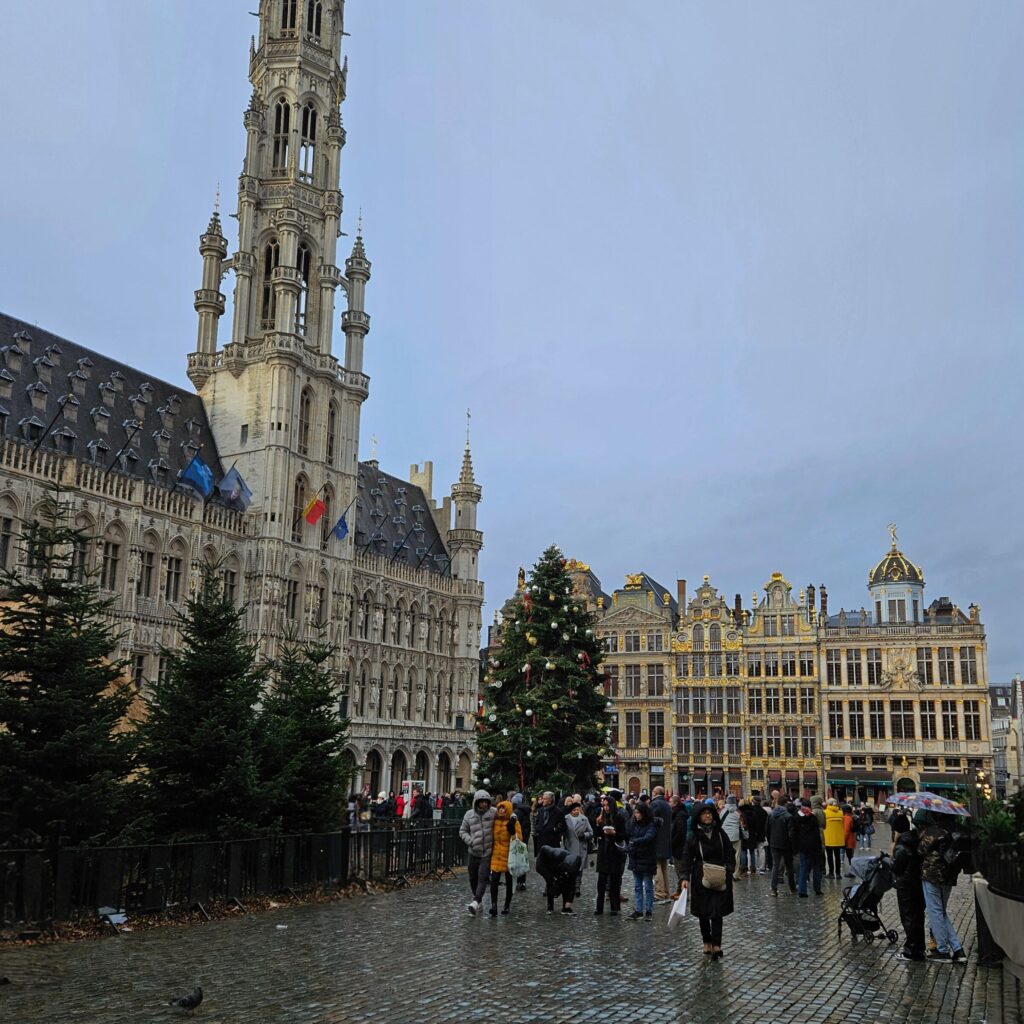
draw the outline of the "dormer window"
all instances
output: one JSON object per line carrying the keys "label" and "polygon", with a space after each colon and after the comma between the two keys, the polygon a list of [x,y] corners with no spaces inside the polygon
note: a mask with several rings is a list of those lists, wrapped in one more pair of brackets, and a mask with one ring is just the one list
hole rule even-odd
{"label": "dormer window", "polygon": [[407,500],[403,497],[396,497],[394,500],[394,505],[397,507],[401,507],[407,505]]}
{"label": "dormer window", "polygon": [[400,515],[392,516],[392,523],[395,525],[403,526],[406,524],[406,520],[404,516]]}
{"label": "dormer window", "polygon": [[34,410],[41,411],[45,409],[49,392],[48,388],[41,381],[36,381],[25,389]]}
{"label": "dormer window", "polygon": [[426,509],[424,505],[418,504],[412,506],[412,511],[417,514],[425,513]]}
{"label": "dormer window", "polygon": [[155,483],[166,484],[170,470],[168,463],[162,458],[149,461],[148,468],[149,474]]}
{"label": "dormer window", "polygon": [[88,377],[80,368],[70,372],[67,376],[70,391],[75,395],[79,397],[83,397],[85,393]]}
{"label": "dormer window", "polygon": [[22,367],[23,351],[16,343],[11,345],[3,347],[0,351],[3,357],[5,367],[14,373],[19,373]]}
{"label": "dormer window", "polygon": [[7,399],[11,399],[13,392],[14,376],[6,369],[0,370],[0,397]]}
{"label": "dormer window", "polygon": [[380,487],[376,487],[371,489],[371,497],[379,497],[383,495],[383,491]]}
{"label": "dormer window", "polygon": [[93,366],[94,366],[93,362],[87,357],[82,357],[75,362],[79,370],[87,379],[91,379]]}
{"label": "dormer window", "polygon": [[146,410],[146,402],[140,394],[134,394],[129,397],[129,402],[132,407],[132,411],[135,418],[140,421],[144,418]]}
{"label": "dormer window", "polygon": [[123,451],[118,455],[117,460],[123,472],[130,473],[134,471],[135,464],[139,461],[139,457],[136,451],[129,447]]}
{"label": "dormer window", "polygon": [[112,408],[114,404],[117,392],[113,384],[107,381],[100,383],[99,388],[102,400],[108,408]]}
{"label": "dormer window", "polygon": [[68,423],[77,423],[80,401],[73,395],[66,395],[61,399],[62,415],[64,420]]}
{"label": "dormer window", "polygon": [[102,407],[94,407],[90,413],[94,423],[95,428],[99,433],[106,434],[108,433],[110,417],[110,412],[106,409]]}
{"label": "dormer window", "polygon": [[0,436],[7,436],[7,426],[10,414],[9,410],[5,406],[0,406]]}
{"label": "dormer window", "polygon": [[147,404],[152,400],[153,392],[153,385],[148,382],[143,382],[139,387],[139,391],[141,394],[143,399]]}
{"label": "dormer window", "polygon": [[86,446],[90,456],[91,460],[94,464],[101,464],[105,462],[106,455],[110,449],[108,444],[103,439],[92,439]]}
{"label": "dormer window", "polygon": [[111,374],[110,380],[117,393],[121,393],[123,390],[125,378],[123,373],[115,369]]}
{"label": "dormer window", "polygon": [[63,354],[61,349],[55,344],[53,344],[46,347],[44,351],[46,356],[50,359],[53,366],[59,366]]}
{"label": "dormer window", "polygon": [[183,460],[186,465],[193,457],[199,453],[201,446],[190,440],[191,441],[182,442],[179,446],[182,452]]}
{"label": "dormer window", "polygon": [[19,428],[23,438],[29,441],[37,441],[41,436],[44,429],[45,425],[39,418],[33,416],[19,421]]}
{"label": "dormer window", "polygon": [[189,436],[194,437],[198,436],[201,428],[201,424],[192,418],[190,418],[185,421],[185,426]]}
{"label": "dormer window", "polygon": [[32,360],[38,379],[48,384],[52,382],[52,372],[55,364],[50,360],[48,356],[44,355]]}
{"label": "dormer window", "polygon": [[381,518],[382,520],[385,516],[385,513],[383,509],[379,507],[374,507],[370,513],[371,517]]}
{"label": "dormer window", "polygon": [[75,442],[77,438],[75,432],[65,426],[51,432],[51,437],[55,448],[63,454],[73,454]]}
{"label": "dormer window", "polygon": [[169,449],[171,440],[171,436],[166,430],[157,431],[152,434],[153,439],[161,456],[165,456],[169,454]]}

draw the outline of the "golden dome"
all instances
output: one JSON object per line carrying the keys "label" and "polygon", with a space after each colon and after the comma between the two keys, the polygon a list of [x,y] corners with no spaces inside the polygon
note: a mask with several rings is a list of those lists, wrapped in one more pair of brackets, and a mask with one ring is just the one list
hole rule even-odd
{"label": "golden dome", "polygon": [[924,585],[923,570],[909,560],[898,549],[894,541],[891,549],[869,573],[869,586],[887,583],[908,583]]}

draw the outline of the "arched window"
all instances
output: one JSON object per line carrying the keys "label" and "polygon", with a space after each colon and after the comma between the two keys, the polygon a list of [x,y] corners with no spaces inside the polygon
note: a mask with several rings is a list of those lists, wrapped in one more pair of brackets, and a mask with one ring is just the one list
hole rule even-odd
{"label": "arched window", "polygon": [[712,624],[709,628],[709,645],[711,650],[719,650],[721,647],[721,627],[716,624]]}
{"label": "arched window", "polygon": [[305,333],[309,301],[309,293],[311,258],[310,248],[304,243],[300,243],[297,251],[296,266],[299,275],[300,289],[297,297],[295,331],[300,334]]}
{"label": "arched window", "polygon": [[274,269],[279,265],[280,251],[278,240],[274,238],[267,243],[264,251],[262,292],[261,301],[261,326],[264,330],[273,328],[276,315],[276,297],[272,277]]}
{"label": "arched window", "polygon": [[300,143],[298,169],[300,179],[311,182],[314,178],[315,168],[315,152],[317,136],[317,110],[313,101],[308,101],[302,106],[300,118]]}
{"label": "arched window", "polygon": [[693,650],[704,650],[704,627],[698,624],[694,626],[693,630],[692,643]]}
{"label": "arched window", "polygon": [[272,168],[281,171],[287,169],[290,134],[290,105],[286,98],[282,96],[276,101],[274,109],[273,154]]}
{"label": "arched window", "polygon": [[291,538],[293,542],[302,543],[302,531],[303,513],[307,500],[307,484],[304,475],[298,475],[294,486],[293,499]]}
{"label": "arched window", "polygon": [[326,455],[326,460],[327,464],[333,466],[335,463],[335,455],[337,448],[337,442],[336,437],[338,416],[336,403],[332,400],[329,404],[327,422]]}
{"label": "arched window", "polygon": [[321,0],[308,0],[306,11],[306,23],[305,21],[306,32],[318,38],[321,36],[322,26],[322,4]]}
{"label": "arched window", "polygon": [[325,508],[321,518],[321,546],[323,550],[327,549],[329,544],[334,523],[332,518],[333,502],[333,490],[330,485],[326,485],[321,495]]}
{"label": "arched window", "polygon": [[297,10],[297,0],[282,0],[282,9],[281,26],[282,30],[289,31],[294,30],[296,26]]}
{"label": "arched window", "polygon": [[313,394],[312,390],[307,387],[302,390],[300,397],[298,419],[297,446],[300,455],[309,455],[312,420]]}

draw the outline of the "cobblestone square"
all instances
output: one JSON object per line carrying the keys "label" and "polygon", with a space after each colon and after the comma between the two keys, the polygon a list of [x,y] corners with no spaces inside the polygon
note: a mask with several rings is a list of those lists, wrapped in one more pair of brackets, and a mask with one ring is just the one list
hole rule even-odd
{"label": "cobblestone square", "polygon": [[[0,989],[0,1021],[139,1023],[174,1018],[165,1001],[201,983],[207,996],[195,1019],[226,1024],[246,1022],[476,1022],[690,1022],[838,1024],[845,1021],[928,1024],[1019,1024],[1021,1016],[1000,968],[976,967],[973,903],[966,879],[955,890],[951,910],[970,958],[966,967],[900,963],[888,942],[852,943],[847,931],[836,937],[841,885],[828,882],[824,898],[771,897],[763,875],[737,883],[737,912],[725,921],[725,960],[713,963],[702,956],[696,921],[667,929],[668,906],[657,906],[652,924],[593,914],[594,875],[587,876],[576,917],[546,916],[538,878],[531,874],[527,893],[516,896],[510,917],[469,917],[464,907],[469,896],[465,876],[393,893],[327,905],[312,905],[191,927],[169,927],[77,944],[0,950],[0,969],[13,983]],[[888,893],[881,908],[886,926],[898,927],[894,893]]]}

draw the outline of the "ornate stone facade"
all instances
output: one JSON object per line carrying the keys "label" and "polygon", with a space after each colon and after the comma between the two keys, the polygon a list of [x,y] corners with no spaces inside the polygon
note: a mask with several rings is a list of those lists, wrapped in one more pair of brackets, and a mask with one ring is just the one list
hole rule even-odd
{"label": "ornate stone facade", "polygon": [[[140,689],[166,669],[159,648],[176,642],[175,617],[198,578],[203,558],[218,563],[231,597],[247,606],[247,624],[271,658],[286,635],[325,635],[338,646],[339,711],[352,717],[351,753],[361,769],[356,784],[387,789],[412,776],[439,790],[469,784],[482,599],[476,507],[481,499],[467,444],[459,480],[439,507],[432,497],[432,464],[413,468],[405,482],[358,458],[360,410],[369,393],[363,350],[371,323],[364,304],[371,271],[360,230],[343,270],[335,264],[343,202],[340,174],[347,67],[341,64],[344,0],[260,0],[258,36],[249,53],[252,98],[244,116],[246,147],[238,191],[238,247],[231,256],[216,210],[200,240],[202,280],[193,300],[199,319],[196,350],[188,356],[188,373],[198,392],[192,395],[26,324],[0,317],[0,410],[5,436],[0,446],[0,555],[9,563],[17,557],[19,524],[31,520],[48,484],[58,479],[70,488],[79,522],[97,538],[83,557],[115,600],[111,613],[125,636],[119,653],[131,659]],[[244,513],[180,488],[178,475],[197,454],[218,479],[234,467],[253,493]],[[228,271],[236,275],[230,340],[218,349],[218,324],[227,304],[219,286]],[[333,354],[335,294],[345,295],[343,360]],[[319,523],[308,525],[302,513],[314,497],[326,506]],[[344,512],[350,533],[341,540],[331,530]]]}

